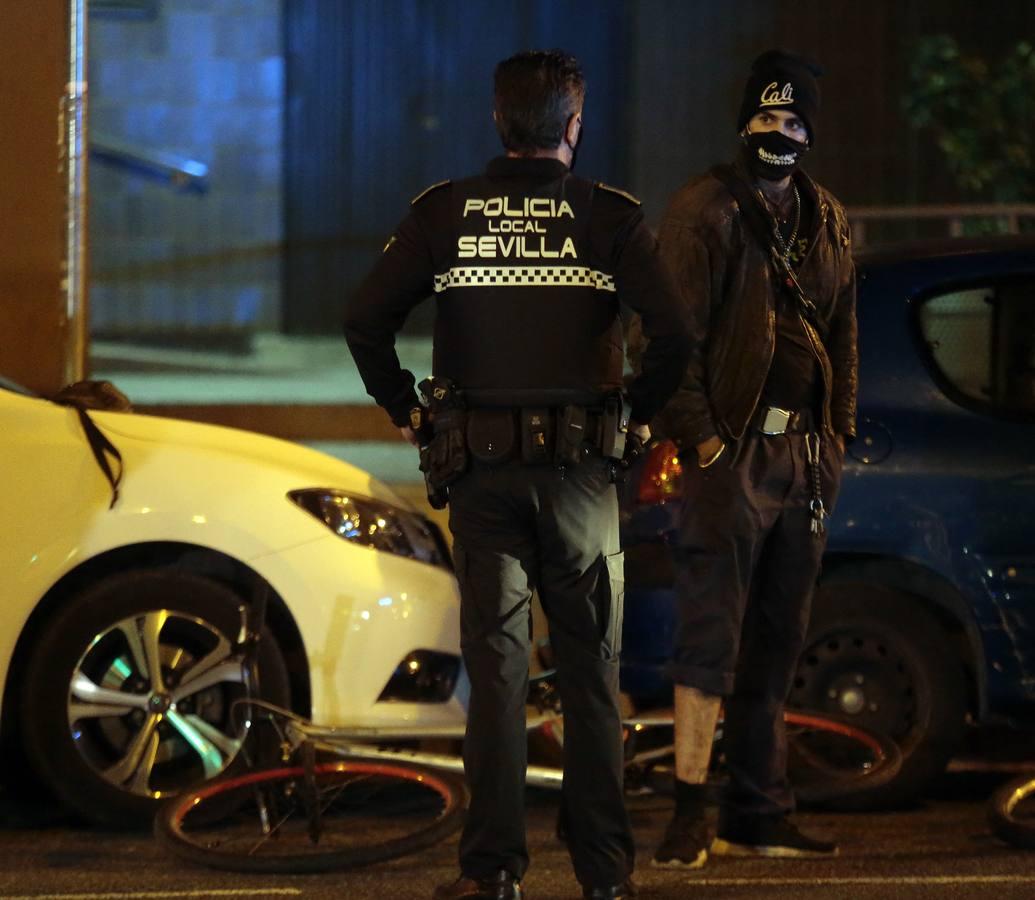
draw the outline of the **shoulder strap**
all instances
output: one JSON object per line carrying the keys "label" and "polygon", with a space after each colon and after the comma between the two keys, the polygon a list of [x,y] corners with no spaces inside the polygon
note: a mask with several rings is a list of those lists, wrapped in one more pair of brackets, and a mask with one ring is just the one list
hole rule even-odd
{"label": "shoulder strap", "polygon": [[[109,509],[114,508],[119,496],[119,487],[123,474],[123,461],[119,451],[97,426],[83,407],[77,405],[76,409],[89,444],[95,458],[111,486],[112,496]],[[118,463],[118,470],[117,475],[113,470],[105,454],[110,454]]]}
{"label": "shoulder strap", "polygon": [[[81,424],[85,436],[95,459],[111,487],[112,493],[109,509],[113,509],[119,497],[119,486],[123,477],[124,465],[120,452],[110,440],[101,431],[91,417],[83,404],[66,396],[59,399],[53,397],[55,403],[75,409]],[[118,462],[117,474],[108,460],[108,455]]]}
{"label": "shoulder strap", "polygon": [[[120,451],[98,427],[89,414],[88,409],[128,411],[132,408],[128,398],[108,381],[81,381],[67,386],[49,398],[52,402],[75,409],[94,457],[111,487],[112,497],[108,509],[113,509],[119,497],[119,488],[124,472],[124,464]],[[108,460],[109,455],[119,464],[117,474]]]}
{"label": "shoulder strap", "polygon": [[618,196],[636,206],[641,206],[641,201],[628,192],[600,181],[595,182],[596,187]]}
{"label": "shoulder strap", "polygon": [[765,210],[752,188],[728,164],[712,167],[710,173],[723,184],[736,201],[749,230],[765,250],[779,280],[796,299],[804,315],[815,325],[817,319],[817,307],[804,291],[787,259],[779,251],[774,238],[775,220]]}
{"label": "shoulder strap", "polygon": [[422,191],[411,200],[411,205],[415,205],[426,196],[437,189],[451,184],[451,180],[447,179],[433,184],[429,186]]}
{"label": "shoulder strap", "polygon": [[772,234],[775,223],[763,208],[751,187],[742,180],[731,165],[717,165],[710,170],[710,174],[721,182],[737,203],[744,220],[753,235],[765,250],[772,251],[776,249]]}

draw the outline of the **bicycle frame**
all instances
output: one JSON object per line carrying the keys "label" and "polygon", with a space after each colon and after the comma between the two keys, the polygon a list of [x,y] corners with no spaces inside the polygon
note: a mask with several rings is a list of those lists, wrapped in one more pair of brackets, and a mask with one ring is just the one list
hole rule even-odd
{"label": "bicycle frame", "polygon": [[[425,727],[392,726],[381,728],[316,725],[278,708],[276,712],[285,718],[283,749],[286,757],[307,742],[319,750],[349,759],[372,761],[403,761],[437,770],[463,774],[463,761],[461,755],[383,746],[387,742],[439,739],[463,739],[463,730]],[[530,765],[527,770],[526,782],[531,786],[552,789],[560,789],[564,772],[558,767]],[[532,731],[561,718],[557,713],[543,714],[530,718],[527,723],[527,731]],[[270,705],[260,701],[240,700],[238,704],[270,710]]]}
{"label": "bicycle frame", "polygon": [[[463,774],[463,760],[460,755],[382,746],[387,742],[464,738],[463,728],[455,727],[402,726],[360,727],[315,725],[287,710],[280,709],[259,700],[242,700],[236,702],[255,708],[271,710],[282,717],[287,725],[281,733],[285,758],[308,742],[313,747],[345,758],[368,761],[402,761],[436,770]],[[816,728],[854,739],[874,753],[873,774],[880,772],[884,782],[901,767],[901,755],[893,742],[828,716],[789,710],[784,715],[788,724]],[[241,608],[242,626],[238,640],[247,676],[254,676],[254,661],[267,602],[266,587],[259,585],[251,609]],[[540,709],[539,714],[528,718],[526,728],[529,732],[564,721],[552,695],[551,670],[531,678],[533,700]],[[539,788],[560,789],[564,771],[559,767],[528,765],[525,784]],[[623,720],[623,727],[635,733],[650,727],[673,726],[673,712],[670,708]],[[670,745],[644,751],[626,760],[626,766],[650,763],[671,755]],[[867,772],[863,780],[870,784],[878,781]]]}

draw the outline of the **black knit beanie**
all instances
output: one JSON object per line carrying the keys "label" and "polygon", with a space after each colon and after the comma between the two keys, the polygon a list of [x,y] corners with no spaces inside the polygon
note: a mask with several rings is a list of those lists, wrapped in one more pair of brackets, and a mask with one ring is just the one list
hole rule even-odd
{"label": "black knit beanie", "polygon": [[823,74],[823,69],[815,63],[781,50],[772,50],[764,53],[754,61],[747,82],[738,118],[737,131],[742,131],[750,119],[759,112],[766,109],[781,109],[792,111],[802,119],[808,132],[810,145],[813,141],[815,121],[820,107],[820,91],[817,79]]}

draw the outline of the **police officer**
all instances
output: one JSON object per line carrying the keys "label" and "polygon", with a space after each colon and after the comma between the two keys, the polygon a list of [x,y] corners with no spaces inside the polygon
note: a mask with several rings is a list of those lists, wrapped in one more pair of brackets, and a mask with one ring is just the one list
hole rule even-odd
{"label": "police officer", "polygon": [[622,413],[616,395],[622,384],[622,336],[618,300],[640,313],[649,342],[640,374],[628,388],[632,432],[646,440],[649,421],[673,392],[687,363],[687,335],[673,285],[635,199],[622,191],[575,176],[570,169],[581,134],[584,80],[576,60],[558,51],[519,53],[496,66],[494,120],[506,152],[475,177],[433,185],[417,197],[374,268],[348,304],[345,333],[365,386],[408,440],[414,441],[415,378],[400,367],[393,340],[412,307],[434,293],[434,396],[462,395],[465,416],[438,419],[428,465],[449,471],[450,520],[460,589],[462,652],[472,685],[463,760],[473,800],[460,844],[460,878],[435,890],[434,898],[520,898],[528,859],[524,825],[525,725],[532,590],[536,588],[548,618],[565,718],[563,822],[576,875],[587,897],[632,897],[633,844],[623,800],[621,727],[616,698],[623,594],[616,493],[610,478]]}

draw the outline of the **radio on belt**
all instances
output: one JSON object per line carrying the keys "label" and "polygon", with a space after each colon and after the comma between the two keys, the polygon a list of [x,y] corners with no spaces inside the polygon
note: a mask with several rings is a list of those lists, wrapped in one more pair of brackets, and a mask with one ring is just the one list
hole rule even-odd
{"label": "radio on belt", "polygon": [[623,458],[625,451],[626,437],[628,433],[631,411],[629,403],[619,393],[609,395],[605,400],[601,426],[601,452],[604,457],[619,460]]}

